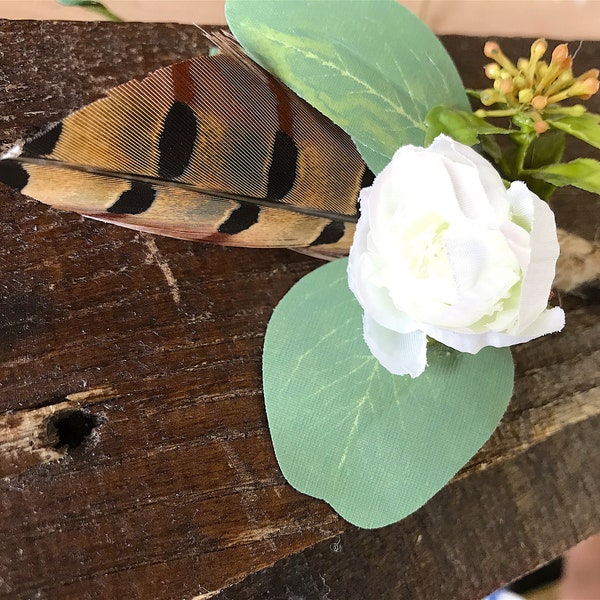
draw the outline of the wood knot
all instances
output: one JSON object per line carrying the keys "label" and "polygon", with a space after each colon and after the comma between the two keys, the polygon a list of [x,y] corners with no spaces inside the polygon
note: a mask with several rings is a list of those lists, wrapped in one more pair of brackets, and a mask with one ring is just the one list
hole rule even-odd
{"label": "wood knot", "polygon": [[92,413],[79,409],[73,410],[65,410],[54,414],[48,419],[47,428],[47,433],[48,439],[54,448],[70,450],[78,447],[89,437],[92,432],[99,424],[99,419]]}
{"label": "wood knot", "polygon": [[70,394],[61,401],[37,408],[27,409],[0,415],[0,477],[13,476],[38,465],[62,459],[73,450],[85,445],[96,438],[95,431],[102,423],[104,419],[87,407],[99,402],[103,402],[114,395],[114,390],[108,386]]}

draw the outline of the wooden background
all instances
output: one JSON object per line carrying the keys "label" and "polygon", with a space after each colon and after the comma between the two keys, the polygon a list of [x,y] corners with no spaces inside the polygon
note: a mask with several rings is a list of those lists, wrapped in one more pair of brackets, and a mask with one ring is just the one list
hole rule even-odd
{"label": "wooden background", "polygon": [[[600,311],[597,303],[564,296],[568,325],[563,333],[514,348],[517,371],[515,395],[499,429],[465,468],[423,508],[400,523],[380,530],[362,532],[344,522],[324,503],[299,494],[284,482],[272,452],[261,394],[261,347],[266,324],[276,303],[297,280],[320,263],[291,251],[222,248],[155,237],[61,213],[0,187],[0,596],[13,599],[70,598],[369,599],[426,598],[476,599],[557,556],[578,541],[600,530]],[[203,50],[203,35],[195,27],[143,24],[0,22],[0,144],[6,145],[102,95],[104,89]],[[600,199],[570,190],[556,201],[559,224],[591,240],[597,234]],[[468,87],[481,85],[482,39],[444,37]],[[585,43],[576,58],[581,71],[598,63],[600,43]],[[526,54],[528,41],[504,41],[509,54]]]}

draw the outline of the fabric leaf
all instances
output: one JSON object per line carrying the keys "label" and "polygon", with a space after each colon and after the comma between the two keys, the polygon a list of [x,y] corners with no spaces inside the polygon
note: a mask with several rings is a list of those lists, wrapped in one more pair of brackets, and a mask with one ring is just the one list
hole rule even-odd
{"label": "fabric leaf", "polygon": [[122,19],[113,13],[100,2],[93,0],[57,0],[61,5],[80,7],[96,13],[110,21],[118,22],[122,22]]}
{"label": "fabric leaf", "polygon": [[342,128],[351,136],[369,167],[377,174],[387,163],[398,147],[405,144],[423,145],[426,131],[425,116],[435,105],[444,104],[465,110],[469,109],[467,97],[459,76],[448,54],[434,34],[416,17],[394,0],[309,0],[301,2],[286,0],[227,0],[226,15],[231,30],[252,58]]}
{"label": "fabric leaf", "polygon": [[457,141],[470,146],[477,144],[479,140],[479,135],[504,134],[511,134],[510,130],[494,126],[490,124],[483,119],[469,112],[458,110],[444,106],[437,106],[432,109],[426,117],[426,121],[429,126],[425,143],[426,147],[441,133],[445,133]]}
{"label": "fabric leaf", "polygon": [[363,528],[379,527],[398,521],[420,507],[448,481],[486,441],[498,424],[512,394],[513,368],[510,349],[485,348],[476,355],[462,354],[435,343],[428,347],[428,366],[423,375],[415,379],[390,375],[370,353],[363,339],[361,309],[347,285],[347,260],[342,259],[319,268],[298,282],[275,309],[266,333],[263,360],[264,394],[269,425],[279,465],[290,484],[302,492],[325,500],[348,521]]}
{"label": "fabric leaf", "polygon": [[586,158],[580,158],[566,163],[549,165],[545,167],[526,171],[526,173],[532,177],[545,181],[559,187],[570,185],[593,193],[600,194],[600,164],[597,160]]}
{"label": "fabric leaf", "polygon": [[563,131],[588,143],[596,148],[600,148],[600,115],[587,112],[579,116],[570,116],[558,118],[549,118],[547,121],[550,126]]}

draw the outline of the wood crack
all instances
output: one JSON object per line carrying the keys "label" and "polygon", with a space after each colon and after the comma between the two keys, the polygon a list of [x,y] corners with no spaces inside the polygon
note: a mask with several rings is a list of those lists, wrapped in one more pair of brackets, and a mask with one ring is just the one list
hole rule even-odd
{"label": "wood crack", "polygon": [[567,428],[572,427],[583,421],[587,421],[600,415],[600,387],[596,387],[576,394],[567,400],[557,400],[539,407],[535,407],[524,410],[516,419],[511,419],[510,423],[502,423],[483,448],[476,456],[477,461],[471,461],[455,476],[454,481],[470,476],[473,472],[487,469],[501,463],[510,461],[519,455]]}

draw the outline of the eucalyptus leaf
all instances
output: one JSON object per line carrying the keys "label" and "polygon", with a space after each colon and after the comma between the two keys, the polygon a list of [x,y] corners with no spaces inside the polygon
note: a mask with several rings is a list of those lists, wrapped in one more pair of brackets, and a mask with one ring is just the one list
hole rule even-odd
{"label": "eucalyptus leaf", "polygon": [[302,279],[288,293],[276,308],[267,328],[263,358],[263,382],[268,421],[276,455],[283,473],[290,484],[302,492],[325,500],[348,521],[363,528],[379,527],[398,521],[420,507],[446,483],[486,441],[499,422],[512,394],[513,367],[510,349],[485,348],[476,355],[462,354],[435,343],[428,348],[428,366],[423,375],[415,379],[392,375],[377,362],[363,341],[361,308],[347,286],[347,259],[342,259],[319,268]]}
{"label": "eucalyptus leaf", "polygon": [[252,58],[343,129],[351,136],[370,168],[377,174],[387,164],[399,146],[407,144],[424,145],[426,129],[425,118],[430,109],[441,103],[468,111],[469,104],[459,76],[448,54],[434,34],[412,13],[393,0],[228,0],[226,6],[227,21],[231,30]]}
{"label": "eucalyptus leaf", "polygon": [[480,135],[504,134],[512,133],[510,130],[492,125],[483,119],[469,112],[464,111],[445,106],[436,106],[426,115],[426,121],[428,128],[425,143],[426,147],[441,133],[447,134],[457,141],[469,146],[472,146],[478,143]]}
{"label": "eucalyptus leaf", "polygon": [[586,158],[579,158],[567,163],[549,165],[545,167],[531,170],[524,171],[530,176],[552,184],[558,187],[570,185],[593,193],[600,194],[600,164],[597,160]]}
{"label": "eucalyptus leaf", "polygon": [[551,118],[547,119],[548,124],[552,127],[563,131],[573,136],[582,140],[595,147],[600,149],[600,115],[587,112],[579,116],[568,116],[557,118]]}
{"label": "eucalyptus leaf", "polygon": [[66,6],[72,6],[84,8],[101,16],[109,20],[117,22],[122,22],[122,19],[113,13],[100,2],[93,0],[55,0],[59,3]]}

